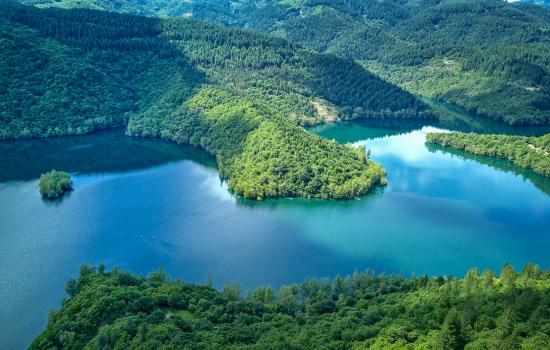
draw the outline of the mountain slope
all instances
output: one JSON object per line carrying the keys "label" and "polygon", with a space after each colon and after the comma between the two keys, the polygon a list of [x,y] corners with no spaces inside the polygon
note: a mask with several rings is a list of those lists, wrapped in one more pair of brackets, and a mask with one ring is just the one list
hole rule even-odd
{"label": "mountain slope", "polygon": [[128,124],[127,133],[136,136],[157,137],[202,147],[216,156],[222,176],[228,178],[230,187],[248,198],[291,196],[346,198],[364,193],[382,180],[383,168],[366,159],[363,151],[324,140],[307,132],[299,126],[337,119],[366,116],[387,117],[416,117],[426,112],[426,107],[410,94],[382,81],[353,62],[318,54],[285,41],[246,31],[230,29],[191,19],[156,19],[89,10],[37,9],[33,7],[3,4],[0,18],[0,82],[1,138],[9,138],[77,134]]}
{"label": "mountain slope", "polygon": [[63,0],[59,2],[39,1],[40,6],[82,6],[99,7],[110,10],[133,12],[165,16],[192,16],[232,26],[249,28],[274,34],[319,51],[357,60],[371,71],[419,96],[450,102],[482,115],[513,125],[520,124],[550,124],[550,52],[550,11],[541,6],[515,3],[510,4],[500,0],[431,0],[427,1],[383,0],[336,1],[318,0],[291,1],[269,0],[258,2],[246,0],[204,0],[189,2],[177,2],[165,0],[144,3],[135,0],[117,1],[82,0]]}
{"label": "mountain slope", "polygon": [[[418,95],[450,102],[480,114],[512,124],[550,124],[550,108],[546,101],[550,101],[550,44],[550,24],[546,17],[550,12],[540,7],[507,5],[501,1],[485,0],[481,1],[443,1],[429,7],[419,8],[403,5],[403,11],[394,11],[396,17],[402,20],[392,22],[369,11],[361,13],[362,19],[355,19],[352,12],[340,13],[341,20],[334,24],[333,7],[305,7],[301,13],[305,15],[284,21],[275,31],[282,36],[322,51],[361,61],[366,67],[380,76]],[[323,42],[321,37],[309,34],[313,33],[329,32],[333,35]]]}

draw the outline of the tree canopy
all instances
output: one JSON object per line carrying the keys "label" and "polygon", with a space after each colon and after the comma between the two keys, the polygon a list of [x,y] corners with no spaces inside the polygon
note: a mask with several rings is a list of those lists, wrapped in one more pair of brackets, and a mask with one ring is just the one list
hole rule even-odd
{"label": "tree canopy", "polygon": [[464,278],[416,276],[409,278],[397,275],[375,275],[372,271],[328,279],[310,279],[300,284],[283,286],[278,291],[266,285],[245,293],[239,283],[231,283],[219,291],[208,285],[197,285],[169,279],[164,271],[152,273],[146,278],[115,269],[108,273],[104,267],[82,266],[79,279],[67,281],[66,290],[68,295],[59,311],[51,311],[47,328],[31,345],[31,349],[65,348],[70,349],[208,349],[212,348],[347,349],[542,349],[550,347],[550,274],[529,263],[519,274],[507,263],[498,276],[490,270],[471,269]]}
{"label": "tree canopy", "polygon": [[41,195],[46,198],[51,199],[55,199],[62,196],[66,192],[72,189],[73,183],[69,174],[65,172],[54,170],[50,171],[41,175],[39,182],[39,190]]}

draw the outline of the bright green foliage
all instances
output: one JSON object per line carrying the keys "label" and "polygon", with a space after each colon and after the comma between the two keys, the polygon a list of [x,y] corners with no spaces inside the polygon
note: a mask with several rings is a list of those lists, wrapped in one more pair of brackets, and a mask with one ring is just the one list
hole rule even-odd
{"label": "bright green foliage", "polygon": [[131,119],[127,130],[131,135],[158,136],[181,143],[188,143],[202,147],[216,156],[221,174],[229,179],[230,187],[247,198],[260,199],[271,197],[293,197],[348,198],[357,196],[366,192],[375,185],[383,181],[385,172],[379,165],[366,159],[365,149],[341,145],[321,138],[293,125],[282,113],[270,104],[243,94],[236,95],[229,90],[210,87],[205,87],[184,105],[170,110],[160,110],[158,115],[145,114],[140,118]]}
{"label": "bright green foliage", "polygon": [[310,279],[299,285],[283,286],[277,293],[270,287],[260,287],[243,298],[241,285],[231,283],[220,292],[209,286],[194,285],[167,279],[163,270],[144,278],[117,270],[107,272],[84,266],[78,279],[67,282],[68,297],[59,311],[51,313],[47,329],[31,344],[31,349],[65,348],[70,349],[148,349],[153,348],[176,349],[229,348],[322,349],[545,349],[550,346],[550,271],[543,272],[531,263],[520,273],[514,273],[513,285],[505,285],[502,275],[499,279],[490,271],[480,276],[476,268],[467,273],[468,282],[451,278],[421,276],[408,279],[398,276],[375,275],[369,271],[342,278],[316,280]]}
{"label": "bright green foliage", "polygon": [[268,32],[319,51],[357,60],[380,76],[416,94],[453,103],[480,114],[511,124],[550,124],[550,23],[550,10],[539,6],[509,3],[502,0],[429,0],[417,1],[395,0],[264,0],[260,1],[242,0],[203,0],[189,1],[159,0],[149,1],[127,0],[113,1],[95,0],[23,0],[41,6],[84,7],[161,16],[192,16],[232,26]]}
{"label": "bright green foliage", "polygon": [[496,157],[508,160],[523,168],[527,168],[543,176],[550,177],[550,134],[539,137],[511,136],[507,135],[490,135],[457,133],[431,133],[427,135],[427,142],[466,151],[478,155]]}
{"label": "bright green foliage", "polygon": [[[221,173],[236,192],[253,199],[280,196],[301,196],[327,198],[348,198],[363,194],[382,180],[384,174],[380,166],[361,158],[357,150],[312,136],[299,126],[341,119],[365,117],[413,117],[427,114],[425,105],[410,94],[377,78],[353,62],[326,55],[321,55],[283,40],[247,31],[230,29],[191,19],[156,19],[89,10],[42,10],[32,7],[4,4],[0,15],[1,43],[7,49],[1,51],[0,78],[6,93],[0,96],[0,138],[10,138],[74,134],[126,124],[129,135],[161,138],[202,147],[216,156]],[[269,154],[257,147],[272,147]],[[285,169],[278,169],[275,164],[285,162]]]}
{"label": "bright green foliage", "polygon": [[46,198],[50,199],[54,199],[60,197],[67,191],[71,190],[73,184],[69,174],[65,172],[53,170],[52,171],[42,174],[40,178],[39,185],[39,190],[41,195]]}
{"label": "bright green foliage", "polygon": [[[243,146],[244,151],[235,161],[232,170],[236,180],[234,187],[238,192],[249,198],[260,197],[286,197],[291,196],[316,197],[329,198],[347,198],[357,196],[368,191],[372,186],[380,182],[385,174],[380,165],[366,160],[364,148],[355,148],[351,146],[342,146],[334,141],[328,142],[321,138],[282,122],[276,123],[270,121],[264,123],[249,136]],[[299,149],[304,149],[308,152],[295,152]]]}

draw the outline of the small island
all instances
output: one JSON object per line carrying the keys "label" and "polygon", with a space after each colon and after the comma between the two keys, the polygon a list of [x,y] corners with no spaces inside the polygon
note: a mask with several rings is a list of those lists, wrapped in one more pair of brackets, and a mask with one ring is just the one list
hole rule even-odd
{"label": "small island", "polygon": [[50,199],[55,199],[61,197],[66,192],[72,190],[73,183],[71,178],[69,174],[65,172],[61,171],[52,170],[52,171],[42,174],[40,178],[39,187],[40,194],[44,197]]}

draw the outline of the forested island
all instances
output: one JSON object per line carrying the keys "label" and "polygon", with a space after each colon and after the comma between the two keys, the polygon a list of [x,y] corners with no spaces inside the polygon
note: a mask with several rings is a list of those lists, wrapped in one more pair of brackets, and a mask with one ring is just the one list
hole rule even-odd
{"label": "forested island", "polygon": [[72,190],[73,183],[69,174],[65,172],[55,170],[51,170],[50,172],[45,173],[40,176],[39,185],[39,191],[42,196],[49,199],[55,199],[61,197],[66,192]]}
{"label": "forested island", "polygon": [[208,0],[186,1],[162,0],[147,1],[131,0],[115,1],[93,0],[22,0],[22,2],[46,7],[51,6],[67,8],[82,7],[155,16],[185,17],[190,16],[240,28],[247,28],[272,34],[318,51],[356,60],[381,77],[417,95],[458,105],[468,110],[511,125],[541,125],[550,123],[550,60],[550,9],[531,4],[499,0],[473,0],[469,1],[441,0],[412,1],[400,0],[305,0],[299,1],[277,0],[252,1],[246,0]]}
{"label": "forested island", "polygon": [[152,273],[146,278],[115,269],[107,273],[104,266],[81,266],[79,278],[66,283],[67,296],[60,310],[50,312],[47,328],[31,345],[30,349],[118,349],[139,348],[190,349],[223,348],[325,349],[459,349],[540,350],[550,347],[550,271],[543,271],[530,263],[519,273],[506,263],[498,276],[489,270],[470,269],[464,278],[416,276],[409,278],[397,275],[376,275],[371,271],[330,279],[310,279],[298,285],[283,286],[277,291],[267,285],[244,294],[238,283],[229,284],[219,291],[209,285],[197,285],[169,279],[164,271]]}
{"label": "forested island", "polygon": [[427,136],[427,142],[466,151],[478,155],[494,157],[500,158],[508,160],[521,167],[529,169],[543,176],[550,177],[550,134],[539,137],[513,136],[507,135],[494,135],[472,134],[454,132],[452,133],[429,133]]}

